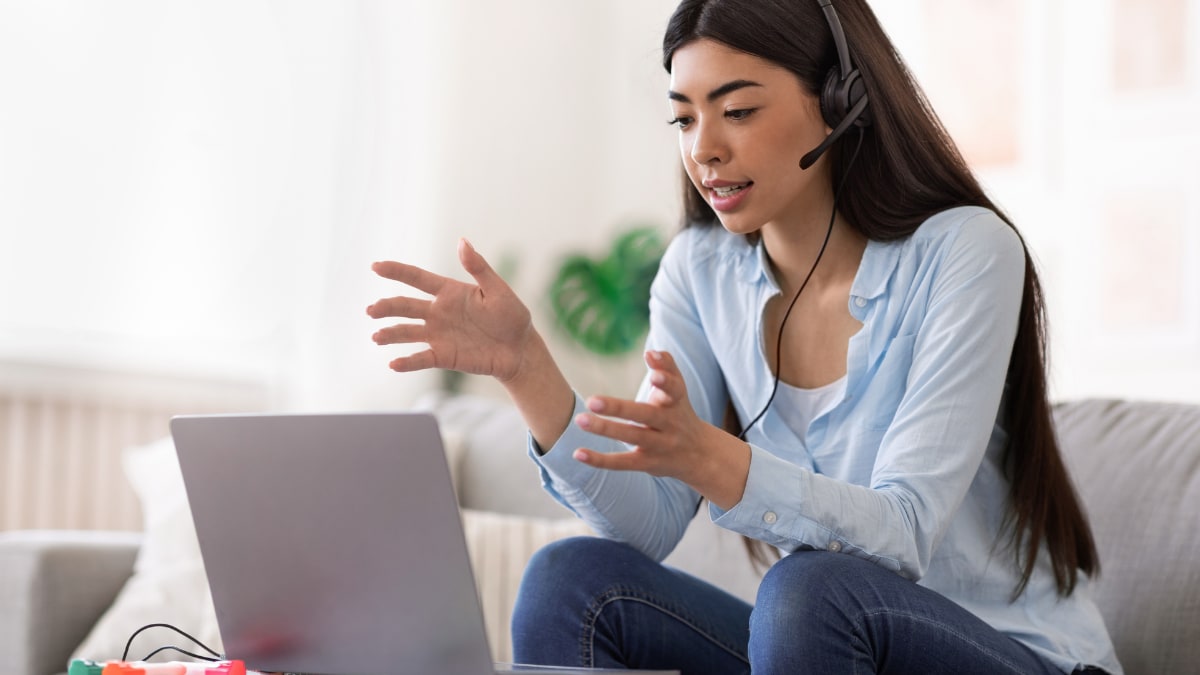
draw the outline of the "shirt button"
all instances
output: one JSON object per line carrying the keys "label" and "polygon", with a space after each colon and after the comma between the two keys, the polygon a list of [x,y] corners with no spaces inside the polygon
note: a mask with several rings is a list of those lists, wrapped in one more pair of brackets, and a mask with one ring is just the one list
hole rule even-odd
{"label": "shirt button", "polygon": [[831,541],[827,547],[830,552],[837,553],[842,550],[842,544],[838,541]]}
{"label": "shirt button", "polygon": [[860,308],[865,307],[867,303],[866,299],[862,297],[856,297],[854,301],[855,305]]}
{"label": "shirt button", "polygon": [[777,520],[777,513],[770,511],[768,511],[763,514],[762,519],[765,523],[770,524],[774,524]]}

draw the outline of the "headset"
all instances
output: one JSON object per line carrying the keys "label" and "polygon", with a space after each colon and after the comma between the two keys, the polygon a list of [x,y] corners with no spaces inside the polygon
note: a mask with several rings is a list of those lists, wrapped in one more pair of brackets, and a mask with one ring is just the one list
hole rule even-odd
{"label": "headset", "polygon": [[803,156],[799,166],[807,171],[826,150],[852,126],[865,127],[870,125],[871,119],[868,109],[869,100],[864,82],[858,70],[853,67],[845,35],[832,0],[818,0],[830,29],[838,57],[838,65],[829,70],[820,98],[820,107],[823,118],[832,131],[817,147]]}
{"label": "headset", "polygon": [[863,128],[870,125],[871,119],[867,109],[869,101],[864,82],[858,70],[853,68],[844,32],[831,0],[818,0],[830,28],[838,56],[838,65],[832,68],[826,78],[820,99],[820,107],[823,119],[832,131],[820,144],[801,158],[800,167],[804,170],[810,168],[829,147],[852,127],[860,128],[856,145],[841,179],[837,181],[834,193],[833,208],[824,240],[811,268],[796,292],[782,317],[776,342],[776,370],[770,395],[766,403],[752,420],[742,427],[736,437],[745,442],[748,431],[765,415],[777,393],[782,369],[782,349],[784,328],[800,295],[813,275],[828,245],[836,217],[838,201],[850,170],[858,156],[863,140]]}

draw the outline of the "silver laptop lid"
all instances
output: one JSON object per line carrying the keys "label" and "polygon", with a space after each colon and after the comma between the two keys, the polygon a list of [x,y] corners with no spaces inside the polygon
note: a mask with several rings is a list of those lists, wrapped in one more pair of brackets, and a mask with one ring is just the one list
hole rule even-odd
{"label": "silver laptop lid", "polygon": [[171,425],[226,654],[259,671],[319,673],[493,673],[459,514],[436,422],[431,415],[420,413],[373,414],[199,416],[174,418]]}

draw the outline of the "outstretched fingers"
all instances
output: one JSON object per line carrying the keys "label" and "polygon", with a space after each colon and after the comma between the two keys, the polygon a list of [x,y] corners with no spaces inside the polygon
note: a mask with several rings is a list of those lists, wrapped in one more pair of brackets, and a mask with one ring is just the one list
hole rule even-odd
{"label": "outstretched fingers", "polygon": [[597,468],[627,471],[652,471],[652,458],[641,450],[642,446],[652,444],[658,431],[652,426],[657,410],[654,405],[610,397],[592,396],[586,402],[589,412],[581,413],[574,418],[574,423],[583,430],[624,443],[632,447],[630,451],[614,453],[604,453],[585,448],[576,449],[573,456],[576,460]]}
{"label": "outstretched fingers", "polygon": [[391,361],[389,366],[393,371],[400,372],[411,372],[433,368],[436,364],[435,356],[432,350],[426,350],[410,355],[396,358]]}
{"label": "outstretched fingers", "polygon": [[575,460],[596,468],[615,471],[638,471],[653,473],[652,464],[646,454],[639,449],[614,453],[604,453],[584,448],[579,448],[572,455]]}
{"label": "outstretched fingers", "polygon": [[373,262],[372,269],[379,276],[406,284],[421,291],[435,296],[448,279],[416,266],[394,261]]}
{"label": "outstretched fingers", "polygon": [[464,238],[459,240],[458,253],[460,263],[464,270],[470,274],[477,284],[481,292],[486,296],[491,292],[499,290],[507,285],[500,276],[480,253],[471,245],[469,241]]}
{"label": "outstretched fingers", "polygon": [[649,380],[653,388],[648,400],[652,403],[661,406],[667,406],[687,400],[686,384],[673,358],[668,352],[650,350],[645,353],[645,361],[650,369]]}
{"label": "outstretched fingers", "polygon": [[396,325],[380,329],[372,335],[372,339],[377,345],[406,344],[424,342],[428,340],[427,331],[424,324],[396,324]]}
{"label": "outstretched fingers", "polygon": [[373,318],[396,317],[424,320],[428,315],[431,301],[404,296],[382,299],[367,307],[367,314]]}
{"label": "outstretched fingers", "polygon": [[638,446],[651,442],[656,431],[651,425],[653,421],[653,411],[647,405],[603,397],[592,397],[586,402],[590,412],[581,413],[575,417],[574,421],[581,429],[631,445]]}
{"label": "outstretched fingers", "polygon": [[588,411],[576,416],[574,423],[586,431],[621,442],[634,448],[627,452],[603,453],[587,448],[577,449],[573,456],[576,460],[600,469],[627,471],[641,471],[656,475],[679,475],[691,460],[688,453],[693,451],[693,435],[698,421],[688,402],[685,381],[673,358],[666,351],[646,351],[645,360],[650,370],[649,381],[652,387],[644,401],[638,401],[602,396],[591,396],[586,403]]}

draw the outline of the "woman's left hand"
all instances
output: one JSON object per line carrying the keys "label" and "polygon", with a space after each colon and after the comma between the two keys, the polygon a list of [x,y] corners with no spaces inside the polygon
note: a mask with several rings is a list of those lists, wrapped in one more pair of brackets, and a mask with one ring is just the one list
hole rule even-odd
{"label": "woman's left hand", "polygon": [[631,445],[633,450],[616,453],[603,453],[584,448],[575,451],[573,458],[596,468],[623,471],[641,471],[652,475],[674,477],[688,484],[722,509],[731,508],[741,500],[749,470],[750,458],[749,446],[739,439],[700,419],[689,404],[684,379],[669,352],[649,351],[645,356],[653,389],[645,402],[595,395],[586,401],[590,413],[579,414],[574,421],[581,429]]}

